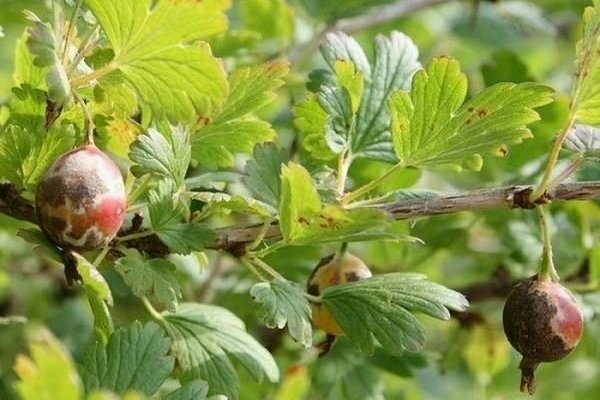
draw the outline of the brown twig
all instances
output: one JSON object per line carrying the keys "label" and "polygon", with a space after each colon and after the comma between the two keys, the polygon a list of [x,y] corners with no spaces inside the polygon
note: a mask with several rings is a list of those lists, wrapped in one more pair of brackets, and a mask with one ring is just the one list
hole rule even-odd
{"label": "brown twig", "polygon": [[[455,194],[443,195],[431,198],[400,201],[379,207],[383,211],[387,212],[394,220],[404,220],[436,215],[467,211],[498,208],[515,208],[528,209],[536,206],[536,204],[528,203],[526,194],[533,189],[532,186],[508,186],[502,187],[463,192]],[[223,250],[236,255],[257,237],[263,228],[262,224],[249,226],[224,228],[217,230],[217,238],[207,247],[211,249]],[[14,186],[7,184],[0,184],[0,213],[25,221],[36,223],[35,211],[33,205],[21,196]],[[559,185],[553,190],[542,198],[542,202],[573,200],[583,200],[600,197],[600,181],[590,181],[564,184]],[[124,245],[135,248],[155,256],[160,256],[168,254],[169,250],[156,236],[152,235],[134,240],[126,241]],[[277,222],[273,222],[266,230],[264,240],[276,240],[281,238],[281,233]]]}

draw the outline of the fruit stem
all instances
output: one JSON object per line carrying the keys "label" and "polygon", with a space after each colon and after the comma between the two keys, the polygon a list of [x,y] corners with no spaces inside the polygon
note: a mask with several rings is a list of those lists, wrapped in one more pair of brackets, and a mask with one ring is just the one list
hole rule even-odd
{"label": "fruit stem", "polygon": [[149,313],[154,319],[158,321],[162,321],[164,319],[163,318],[162,314],[157,311],[152,305],[146,296],[142,296],[141,299],[145,307]]}
{"label": "fruit stem", "polygon": [[338,158],[337,177],[336,188],[338,196],[341,198],[344,196],[345,184],[347,177],[348,172],[351,165],[353,161],[353,159],[350,153],[345,151],[340,154]]}
{"label": "fruit stem", "polygon": [[520,387],[520,391],[523,392],[527,391],[528,395],[532,395],[536,392],[535,371],[539,363],[524,356],[520,363],[519,367],[522,371]]}
{"label": "fruit stem", "polygon": [[84,141],[85,145],[94,145],[94,130],[95,128],[91,113],[90,112],[84,99],[80,95],[73,91],[73,95],[75,99],[80,105],[83,111],[85,117],[84,126],[84,130],[86,131],[86,135]]}
{"label": "fruit stem", "polygon": [[341,258],[346,254],[348,246],[348,242],[343,242],[341,245],[341,246],[336,258]]}
{"label": "fruit stem", "polygon": [[539,271],[539,280],[544,281],[550,280],[557,283],[560,279],[553,262],[553,257],[549,219],[546,211],[544,207],[538,207],[540,218],[540,227],[542,234],[543,248]]}

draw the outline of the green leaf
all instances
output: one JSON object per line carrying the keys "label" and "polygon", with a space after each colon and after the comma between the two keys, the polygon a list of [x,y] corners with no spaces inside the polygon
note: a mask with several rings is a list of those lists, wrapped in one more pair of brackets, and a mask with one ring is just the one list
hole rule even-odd
{"label": "green leaf", "polygon": [[181,254],[188,254],[192,251],[196,251],[203,250],[204,246],[212,242],[214,238],[214,233],[207,225],[198,223],[189,222],[185,222],[186,209],[179,200],[174,201],[173,196],[164,184],[159,190],[149,192],[150,203],[148,207],[152,228],[154,232],[173,252]]}
{"label": "green leaf", "polygon": [[130,287],[133,293],[140,298],[145,296],[165,306],[166,309],[173,312],[177,311],[178,300],[181,296],[181,287],[174,274],[176,269],[174,264],[164,259],[155,259],[145,260],[137,250],[127,250],[125,257],[119,258],[116,262],[116,268],[123,276],[125,281]]}
{"label": "green leaf", "polygon": [[242,321],[226,309],[216,306],[192,303],[181,303],[178,313],[164,313],[164,327],[172,341],[172,354],[176,357],[182,376],[183,381],[202,379],[208,382],[210,387],[210,394],[222,394],[233,400],[238,398],[237,390],[238,380],[235,369],[229,358],[233,357],[238,360],[251,375],[257,380],[261,380],[264,375],[272,382],[279,380],[279,370],[271,354],[258,343],[253,337],[248,334]]}
{"label": "green leaf", "polygon": [[311,309],[302,289],[289,281],[275,280],[274,281],[257,283],[251,288],[250,293],[253,299],[262,304],[259,314],[260,319],[270,328],[277,328],[282,329],[287,323],[290,336],[306,347],[310,347],[312,343]]}
{"label": "green leaf", "polygon": [[350,339],[366,354],[373,354],[376,339],[387,352],[398,355],[405,351],[417,351],[422,348],[425,338],[424,328],[412,313],[421,312],[435,318],[446,320],[450,318],[449,309],[464,311],[469,304],[463,295],[438,284],[427,281],[423,275],[406,273],[392,273],[380,275],[360,281],[329,287],[322,294],[323,304]]}
{"label": "green leaf", "polygon": [[26,30],[17,43],[15,49],[15,63],[13,75],[13,79],[16,86],[27,84],[32,87],[38,89],[45,89],[45,70],[34,64],[34,57],[27,47],[27,37],[28,33]]}
{"label": "green leaf", "polygon": [[151,127],[146,134],[138,136],[136,141],[132,145],[129,157],[136,165],[132,166],[132,172],[138,177],[148,173],[161,178],[165,178],[173,180],[177,188],[182,186],[184,181],[191,157],[191,150],[190,146],[189,135],[185,128],[179,126],[175,126],[170,128],[170,133],[164,135]]}
{"label": "green leaf", "polygon": [[9,105],[10,113],[7,123],[7,125],[13,124],[32,132],[36,132],[37,135],[41,135],[45,130],[46,94],[42,90],[36,89],[27,84],[23,84],[22,86],[13,88]]}
{"label": "green leaf", "polygon": [[381,239],[389,239],[396,240],[404,237],[395,233],[386,213],[376,209],[358,209],[346,210],[336,205],[322,205],[317,191],[307,170],[300,165],[291,162],[282,167],[282,191],[279,212],[280,226],[284,240],[288,243],[296,245],[343,241],[357,241]]}
{"label": "green leaf", "polygon": [[255,147],[253,153],[253,158],[246,163],[245,170],[247,176],[242,179],[246,185],[257,198],[275,207],[279,204],[281,189],[281,167],[289,158],[284,149],[280,148],[275,143],[264,143]]}
{"label": "green leaf", "polygon": [[224,31],[227,24],[223,9],[226,2],[212,1],[193,2],[189,1],[172,2],[165,0],[154,2],[150,0],[133,0],[123,4],[98,0],[86,0],[85,2],[100,24],[114,50],[114,58],[103,67],[110,71],[119,70],[125,79],[137,92],[142,102],[150,108],[154,117],[160,119],[167,118],[173,121],[192,120],[196,114],[209,115],[220,109],[228,91],[228,87],[222,64],[213,57],[208,46],[202,43],[193,43],[199,39]]}
{"label": "green leaf", "polygon": [[187,383],[180,388],[176,390],[171,392],[164,397],[164,400],[204,400],[208,393],[208,386],[206,382],[200,380],[196,380]]}
{"label": "green leaf", "polygon": [[62,37],[58,37],[49,23],[43,22],[40,18],[30,11],[25,11],[26,17],[32,25],[27,31],[27,35],[26,43],[29,50],[34,57],[33,61],[35,66],[47,68],[45,76],[48,98],[59,106],[62,106],[71,101],[72,93],[71,85],[59,54],[62,48]]}
{"label": "green leaf", "polygon": [[30,345],[30,357],[23,355],[17,357],[14,368],[19,380],[16,384],[16,389],[21,399],[26,400],[51,400],[55,399],[68,400],[80,400],[82,392],[81,382],[69,353],[55,337],[48,331],[41,331]]}
{"label": "green leaf", "polygon": [[94,316],[94,329],[96,336],[103,344],[107,343],[109,337],[114,330],[113,322],[107,306],[113,306],[113,300],[112,293],[108,284],[104,278],[90,262],[78,253],[71,252],[76,262],[76,268],[82,279],[84,289]]}
{"label": "green leaf", "polygon": [[328,120],[328,114],[321,106],[316,95],[310,94],[302,101],[294,105],[293,109],[294,123],[301,136],[302,144],[303,148],[313,157],[320,160],[332,160],[336,155],[330,148],[326,140],[325,127]]}
{"label": "green leaf", "polygon": [[391,97],[390,104],[394,148],[403,165],[414,167],[431,167],[441,165],[479,169],[482,163],[481,155],[486,154],[505,155],[507,144],[518,143],[524,138],[532,137],[526,125],[539,120],[539,115],[532,109],[552,102],[552,89],[533,83],[501,83],[487,88],[462,106],[467,90],[467,81],[457,61],[444,57],[432,61],[425,70],[421,70],[415,75],[410,96],[405,92],[399,90]]}
{"label": "green leaf", "polygon": [[209,209],[203,208],[203,212],[210,210],[210,213],[214,213],[221,209],[232,211],[244,214],[256,215],[264,217],[268,217],[275,214],[276,210],[268,204],[252,198],[240,195],[231,195],[226,193],[216,192],[192,192],[190,195],[192,199],[207,203],[206,207]]}
{"label": "green leaf", "polygon": [[354,347],[350,341],[341,337],[330,352],[316,363],[311,371],[312,385],[324,399],[330,400],[351,398],[369,400],[383,400],[385,387],[381,378],[381,373],[370,364],[368,359]]}
{"label": "green leaf", "polygon": [[587,157],[598,157],[600,154],[600,128],[581,124],[575,124],[568,133],[563,144],[564,147],[570,150],[581,154]]}
{"label": "green leaf", "polygon": [[572,106],[577,121],[584,124],[595,125],[600,124],[600,35],[597,34],[600,30],[600,1],[594,0],[593,5],[585,9],[583,17],[584,21],[583,32],[583,39],[577,44],[576,77],[575,90],[572,102]]}
{"label": "green leaf", "polygon": [[74,131],[72,126],[63,126],[55,125],[47,135],[40,132],[31,132],[15,125],[11,125],[0,134],[0,175],[20,187],[33,191],[50,165],[62,154],[74,146]]}
{"label": "green leaf", "polygon": [[98,343],[86,352],[80,366],[80,371],[87,394],[97,389],[105,389],[119,394],[123,394],[128,391],[138,391],[149,396],[156,392],[172,371],[174,366],[174,359],[167,355],[169,348],[169,341],[158,326],[152,322],[144,325],[137,321],[128,327],[116,330],[110,337],[106,348]]}
{"label": "green leaf", "polygon": [[192,135],[192,145],[193,159],[202,164],[222,166],[232,166],[234,153],[250,153],[256,144],[273,140],[276,136],[270,124],[252,117],[252,113],[271,103],[275,98],[274,91],[285,83],[282,79],[288,72],[289,66],[287,62],[279,61],[262,65],[237,69],[230,77],[230,93],[221,113],[212,118],[205,115],[205,119],[199,119],[205,125]]}

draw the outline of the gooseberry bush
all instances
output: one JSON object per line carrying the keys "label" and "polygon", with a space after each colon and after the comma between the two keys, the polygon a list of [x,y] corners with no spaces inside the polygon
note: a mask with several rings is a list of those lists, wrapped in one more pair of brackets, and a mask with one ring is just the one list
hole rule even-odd
{"label": "gooseberry bush", "polygon": [[200,0],[55,0],[18,14],[10,87],[0,109],[0,261],[0,398],[34,399],[279,399],[484,398],[486,392],[517,398],[519,365],[522,371],[521,390],[535,394],[536,384],[544,399],[565,392],[593,398],[599,389],[600,353],[597,346],[600,270],[599,209],[591,199],[600,193],[597,162],[600,133],[600,1],[559,5],[522,2],[368,1]]}

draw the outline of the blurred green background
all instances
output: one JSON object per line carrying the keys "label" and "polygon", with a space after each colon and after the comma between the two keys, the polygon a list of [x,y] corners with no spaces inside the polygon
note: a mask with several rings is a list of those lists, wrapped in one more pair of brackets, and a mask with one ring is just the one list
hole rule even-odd
{"label": "blurred green background", "polygon": [[[472,304],[472,320],[455,319],[449,324],[423,319],[428,329],[428,342],[423,353],[394,357],[378,354],[371,358],[364,357],[343,340],[324,358],[316,361],[313,353],[302,349],[282,331],[265,329],[257,322],[256,309],[247,292],[253,280],[228,257],[213,253],[176,259],[187,298],[224,305],[245,320],[252,332],[274,353],[284,374],[280,385],[257,384],[242,370],[241,399],[463,399],[597,399],[600,392],[600,326],[597,316],[600,311],[600,244],[599,239],[600,209],[595,201],[557,204],[553,206],[556,264],[568,287],[577,293],[587,315],[583,341],[566,360],[538,368],[538,393],[532,397],[519,394],[518,354],[507,344],[501,329],[502,299],[490,295]],[[423,63],[435,56],[450,55],[458,59],[469,78],[471,94],[499,81],[538,81],[557,89],[556,101],[540,110],[544,119],[532,126],[535,138],[512,148],[506,158],[487,159],[481,172],[440,171],[424,173],[403,172],[396,175],[389,185],[452,191],[536,181],[555,133],[565,119],[575,57],[575,42],[580,37],[582,11],[589,1],[544,0],[540,1],[443,1],[391,21],[352,32],[369,52],[374,35],[399,30],[409,35],[418,45]],[[401,224],[407,232],[424,240],[424,246],[380,242],[351,245],[350,250],[363,258],[375,272],[418,271],[456,290],[502,278],[509,281],[534,274],[541,248],[536,216],[528,211],[492,211],[435,217]],[[292,71],[276,105],[263,112],[276,127],[283,145],[292,146],[295,138],[290,106],[305,96],[309,70],[324,66],[316,48],[306,45],[325,28],[339,21],[370,13],[397,1],[235,0],[229,13],[231,32],[212,40],[213,52],[223,58],[227,68],[282,57],[292,58]],[[24,224],[0,215],[0,316],[27,316],[28,323],[0,322],[0,399],[14,398],[12,369],[16,354],[26,351],[26,335],[40,325],[48,326],[78,358],[93,339],[93,321],[88,306],[77,289],[65,286],[61,269],[38,256],[30,245],[15,235]],[[0,39],[0,106],[11,96],[14,49],[27,24],[21,11],[26,8],[46,17],[52,16],[43,0],[0,0],[0,22],[5,36]],[[289,278],[302,283],[321,257],[336,250],[335,246],[282,249],[267,260]],[[108,270],[103,272],[113,288],[116,306],[112,311],[117,325],[146,316],[119,277]],[[384,166],[373,162],[357,162],[349,174],[356,184],[368,182],[383,171]],[[578,174],[580,179],[599,179],[598,165],[585,164]],[[204,284],[216,270],[220,277],[208,290]],[[226,218],[223,223],[237,223]]]}

